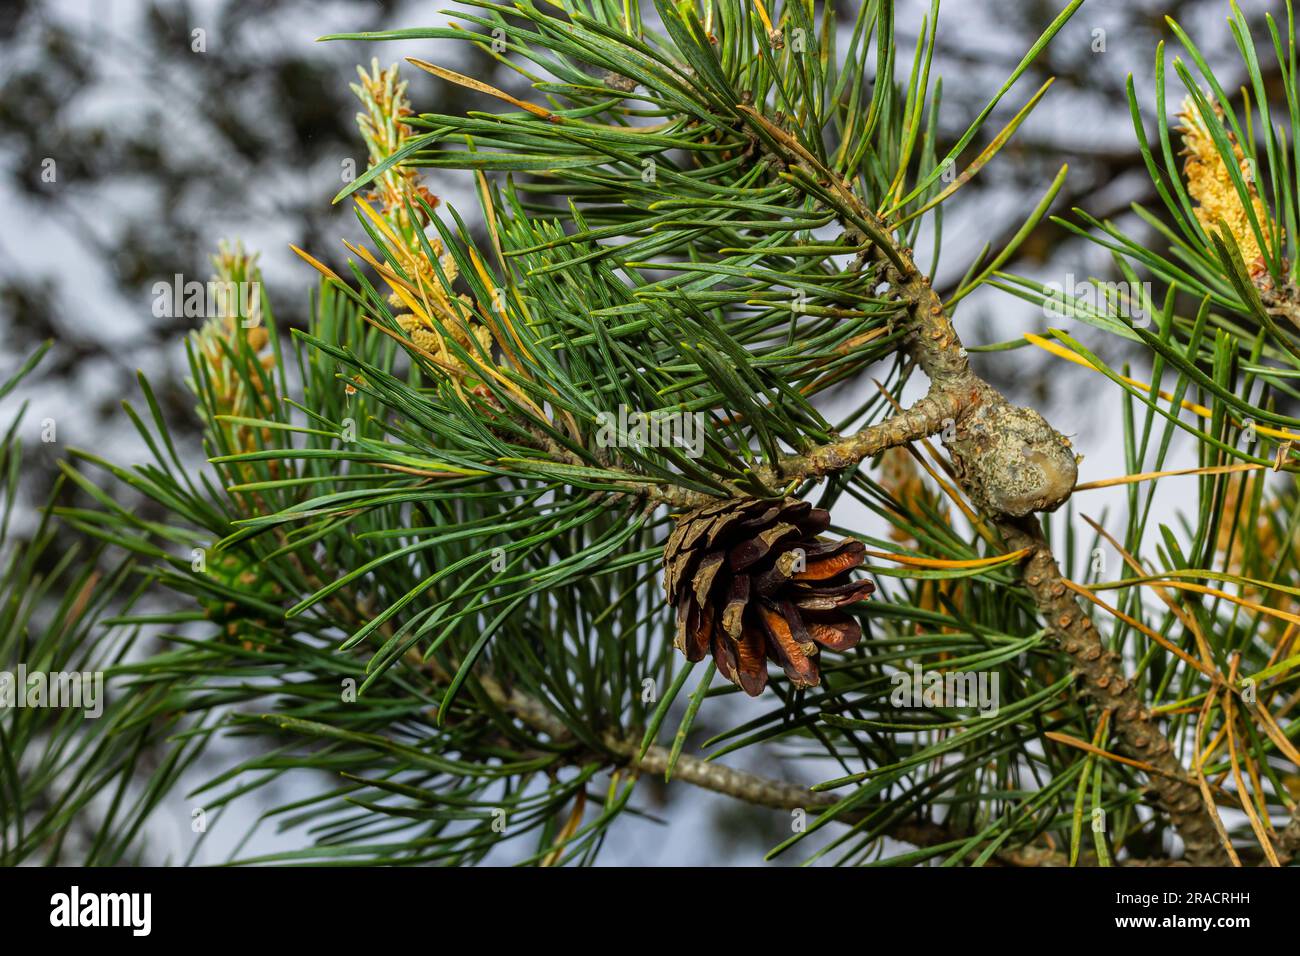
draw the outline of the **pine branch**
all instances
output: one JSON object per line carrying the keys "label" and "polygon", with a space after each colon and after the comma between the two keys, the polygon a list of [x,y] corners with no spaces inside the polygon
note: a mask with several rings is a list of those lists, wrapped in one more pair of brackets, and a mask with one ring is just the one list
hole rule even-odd
{"label": "pine branch", "polygon": [[1042,616],[1083,675],[1090,698],[1112,711],[1124,751],[1165,771],[1151,776],[1152,786],[1185,843],[1187,858],[1198,865],[1226,864],[1227,858],[1201,793],[1178,762],[1167,739],[1143,709],[1132,684],[1119,673],[1114,656],[1106,652],[1089,617],[1066,588],[1034,512],[1055,510],[1072,494],[1078,470],[1067,440],[1033,410],[1016,407],[971,369],[966,349],[926,275],[917,268],[908,249],[894,247],[885,227],[845,183],[760,116],[760,121],[779,144],[778,160],[802,168],[819,183],[832,183],[843,206],[837,209],[850,242],[874,241],[872,255],[883,267],[894,294],[907,305],[912,331],[907,350],[930,380],[929,401],[955,410],[957,437],[947,445],[959,483],[986,517],[993,519],[1011,550],[1031,549],[1022,575]]}
{"label": "pine branch", "polygon": [[[770,431],[754,423],[755,432],[763,439],[768,466],[746,469],[741,477],[723,481],[719,474],[682,474],[678,483],[663,462],[638,461],[636,465],[658,473],[655,480],[610,480],[619,471],[602,459],[599,471],[586,464],[588,480],[615,494],[632,493],[678,506],[690,506],[720,495],[755,494],[753,485],[775,493],[786,482],[851,470],[872,454],[943,431],[954,477],[983,517],[1009,536],[1027,535],[1037,561],[1053,568],[1056,578],[1045,587],[1028,587],[1037,611],[1069,655],[1097,653],[1106,664],[1082,669],[1090,698],[1113,704],[1105,689],[1123,686],[1135,700],[1137,696],[1100,652],[1100,639],[1092,635],[1092,645],[1071,653],[1070,627],[1087,617],[1074,599],[1056,593],[1059,575],[1034,513],[1053,511],[1070,497],[1077,479],[1077,465],[1068,440],[1031,409],[1016,407],[974,372],[950,316],[907,246],[902,225],[944,199],[946,191],[928,202],[925,191],[934,184],[937,168],[905,197],[899,192],[912,143],[909,130],[901,127],[903,160],[892,184],[868,201],[849,177],[862,175],[858,165],[841,155],[830,161],[818,135],[808,136],[790,116],[777,115],[767,99],[734,97],[724,73],[704,67],[716,53],[688,38],[679,38],[679,52],[691,60],[692,69],[677,71],[692,78],[688,94],[673,93],[672,111],[693,114],[714,127],[718,149],[726,147],[734,157],[762,157],[753,169],[775,171],[775,179],[747,179],[730,203],[766,202],[794,187],[796,202],[779,208],[782,215],[808,226],[825,222],[824,214],[838,221],[844,233],[830,248],[857,251],[856,271],[860,286],[872,291],[882,279],[898,312],[888,312],[888,303],[876,313],[888,328],[890,349],[898,346],[930,380],[929,394],[912,409],[843,440],[834,436],[801,455],[778,457]],[[573,242],[574,265],[606,256],[613,250],[594,243],[614,235],[633,237],[619,257],[621,268],[634,270],[646,266],[669,236],[655,237],[654,230],[670,224],[652,217],[675,202],[661,203],[658,190],[641,190],[634,178],[599,180],[598,174],[591,181],[624,197],[646,192],[646,217],[638,222],[590,229],[584,222],[578,235],[567,238],[530,226],[516,207],[510,253],[523,257],[515,260],[522,274],[533,279],[526,290],[540,302],[553,301],[560,311],[589,311],[589,305],[564,298],[570,291],[539,277],[552,275],[565,264],[545,254]],[[1222,860],[1211,819],[1197,792],[1189,792],[1186,774],[1172,757],[1170,743],[1137,707],[1118,706],[1113,714],[1121,745],[1160,753],[1167,764],[1153,775],[1153,786],[1187,843],[1189,859]],[[565,153],[547,151],[546,143],[557,143],[557,127],[570,139],[565,149],[580,141],[598,155],[631,165],[638,156],[605,128],[529,105],[528,112],[545,120],[525,119],[534,139],[513,138],[514,154],[500,154],[501,161],[513,164],[522,156],[531,157],[520,169],[535,168],[554,176]],[[695,318],[692,305],[679,288],[654,288],[662,298],[633,300],[618,283],[605,283],[602,291],[625,298],[611,300],[609,315],[629,316],[647,314],[646,302],[670,301]],[[759,378],[731,379],[718,401],[695,398],[701,407],[714,408],[728,400],[749,415],[780,405],[749,403],[741,392]],[[461,135],[471,150],[459,153],[429,152],[434,164],[477,167],[488,160],[472,148],[470,136],[479,132],[466,121]],[[666,92],[661,77],[628,63],[631,75],[654,96]],[[802,447],[804,427],[791,416],[782,416],[780,436],[794,447]],[[685,230],[695,225],[723,225],[702,219],[673,223],[680,232],[676,241],[688,244],[695,238]],[[717,238],[718,255],[734,253],[739,242],[733,232]],[[613,384],[620,372],[607,355],[600,360],[605,378]],[[1045,43],[1077,5],[1072,3],[1043,35]],[[691,98],[717,99],[717,114],[702,110]],[[713,464],[734,476],[740,470],[721,456]],[[575,478],[585,466],[579,456],[565,462]],[[445,136],[431,119],[425,123],[431,141]],[[574,323],[583,340],[596,335],[595,328]],[[611,61],[620,54],[612,42],[600,52]],[[623,342],[606,330],[607,346],[623,349]],[[1056,185],[1034,215],[1041,217],[1055,192]],[[580,434],[573,428],[568,434],[580,454]],[[837,273],[836,282],[853,280],[854,272]],[[706,378],[715,365],[694,364]],[[645,382],[646,394],[657,394],[652,386],[668,382]],[[983,276],[956,293],[958,298],[981,281]],[[913,201],[921,206],[910,214],[901,213]],[[735,296],[737,303],[754,295],[748,290]],[[585,47],[565,55],[591,56]],[[488,214],[494,219],[506,208],[504,203]],[[906,332],[900,343],[893,334],[897,326]],[[660,361],[671,365],[674,353],[666,353]],[[585,392],[575,405],[591,404]],[[546,19],[542,14],[527,12],[524,17]],[[567,45],[564,39],[551,40],[557,48]],[[509,129],[499,147],[513,139]],[[503,95],[515,107],[523,101]],[[537,421],[548,432],[554,423]],[[707,210],[711,199],[695,202]],[[646,139],[647,154],[657,146]],[[685,181],[686,175],[672,171],[673,177]],[[888,217],[901,214],[904,218],[892,223]],[[923,167],[938,166],[936,157]],[[442,71],[443,78],[462,81]]]}
{"label": "pine branch", "polygon": [[[1199,865],[1224,865],[1228,860],[1201,794],[1176,759],[1169,741],[1142,707],[1133,685],[1119,673],[1116,656],[1105,650],[1088,614],[1065,588],[1056,560],[1033,512],[1055,510],[1070,495],[1077,473],[1074,462],[1058,455],[1070,443],[1035,412],[1012,406],[1004,397],[971,371],[958,335],[924,276],[903,274],[903,293],[915,303],[916,333],[910,350],[931,381],[933,390],[967,392],[976,397],[958,422],[958,440],[947,445],[960,482],[985,515],[993,519],[1010,550],[1032,549],[1021,574],[1044,620],[1084,677],[1087,693],[1097,704],[1112,710],[1123,751],[1165,772],[1151,775],[1151,785],[1184,841],[1188,860]],[[1055,463],[1055,470],[1044,468],[1042,484],[1022,484],[1023,463],[1015,460],[1016,455]],[[986,428],[993,433],[986,438],[970,432]]]}
{"label": "pine branch", "polygon": [[[1074,491],[1078,469],[1068,441],[1033,410],[1016,407],[975,372],[952,322],[952,306],[997,271],[1010,247],[942,302],[910,250],[922,220],[1002,145],[1038,95],[949,190],[939,184],[1021,68],[943,161],[934,151],[928,54],[902,93],[885,66],[873,78],[861,43],[837,82],[834,50],[799,61],[776,41],[808,15],[793,3],[761,34],[735,8],[708,32],[691,9],[657,5],[674,33],[670,49],[631,23],[552,14],[524,5],[508,13],[540,26],[507,29],[514,50],[545,52],[547,108],[424,63],[435,74],[502,98],[528,115],[408,116],[395,69],[363,75],[374,184],[383,209],[358,209],[380,255],[361,254],[393,293],[385,297],[356,269],[359,293],[322,265],[329,295],[298,343],[306,429],[267,397],[278,359],[216,327],[197,383],[228,500],[181,490],[168,468],[135,471],[135,482],[180,517],[171,545],[218,538],[231,561],[204,577],[144,541],[163,528],[120,515],[104,523],[105,538],[174,564],[158,579],[197,598],[229,630],[204,661],[205,679],[311,673],[266,722],[330,750],[328,762],[294,751],[302,765],[343,766],[362,789],[397,784],[421,812],[404,824],[421,836],[399,854],[410,861],[482,859],[494,834],[440,834],[448,785],[468,807],[508,779],[511,805],[544,837],[538,861],[586,860],[627,798],[611,801],[574,849],[548,829],[562,807],[580,823],[591,775],[616,767],[672,778],[758,806],[816,811],[818,824],[849,824],[830,845],[864,862],[884,834],[924,848],[917,856],[1032,866],[1096,861],[1079,846],[1085,794],[1118,821],[1116,849],[1142,856],[1166,823],[1137,816],[1141,772],[1196,863],[1222,862],[1225,835],[1211,814],[1204,776],[1190,777],[1149,711],[1167,693],[1193,699],[1200,670],[1167,670],[1155,650],[1128,679],[1063,576],[1035,513],[1055,511]],[[924,551],[868,615],[877,639],[832,660],[819,683],[726,735],[724,752],[793,736],[867,767],[826,787],[858,786],[846,799],[642,743],[681,691],[652,589],[665,523],[660,504],[683,508],[730,497],[770,497],[830,475],[826,508],[842,493],[859,498]],[[877,692],[900,663],[999,671],[1013,702],[994,718],[886,712]],[[948,457],[941,463],[979,512],[948,490],[988,543],[1028,552],[1021,589],[1005,556],[989,556],[948,520],[950,503],[857,468],[872,456],[941,433]],[[810,401],[820,390],[891,358],[895,376],[850,421],[893,405],[913,368],[929,377],[929,393],[909,409],[844,437]],[[712,417],[693,454],[656,440],[598,437],[591,424],[614,405]],[[415,166],[476,168],[491,244],[479,248],[454,210],[444,217],[418,182]],[[1208,295],[1186,355],[1165,358],[1212,398],[1214,423],[1256,413],[1225,367],[1210,378],[1196,364],[1228,337],[1201,336],[1207,308],[1230,300]],[[1202,492],[1202,526],[1182,570],[1208,565],[1222,523],[1255,529],[1258,510],[1229,512]],[[1227,748],[1204,773],[1261,776],[1280,788],[1263,744],[1237,748],[1228,712]],[[1103,763],[1044,743],[1093,729],[1138,764]],[[1249,280],[1238,291],[1267,325],[1286,303]],[[1260,647],[1269,635],[1257,613],[1215,647]],[[677,678],[654,715],[634,691],[640,676]],[[363,680],[361,706],[329,711],[341,673]],[[875,4],[859,22],[892,45],[892,5]],[[1281,582],[1281,561],[1252,580],[1246,566],[1220,576],[1245,588]],[[1118,649],[1133,625],[1170,649],[1131,606],[1111,638]],[[378,817],[339,837],[372,860],[364,835],[391,825]],[[1157,335],[1143,332],[1155,352],[1178,342],[1171,304]],[[1279,685],[1294,675],[1248,653],[1251,671]],[[397,744],[408,717],[436,762]],[[1296,855],[1300,821],[1280,834],[1278,858]],[[1053,842],[1070,825],[1069,785],[1078,780],[1068,857]],[[1224,289],[1221,269],[1205,259],[1206,288]],[[374,652],[364,669],[346,653],[368,642]],[[327,822],[355,793],[311,812]],[[709,683],[703,682],[678,733],[685,734]],[[1258,419],[1288,428],[1298,424],[1269,408]],[[1026,64],[1078,5],[1056,18]],[[579,63],[602,68],[611,97]],[[518,172],[502,187],[487,180],[491,170]],[[1024,228],[1043,218],[1060,177]],[[928,821],[930,801],[945,805],[944,822]],[[1200,440],[1234,455],[1219,432]],[[490,3],[483,24],[507,21]],[[269,447],[296,432],[301,447]],[[1220,260],[1240,255],[1228,236]]]}
{"label": "pine branch", "polygon": [[[623,736],[611,731],[600,737],[607,755],[622,759],[634,772],[660,776],[672,765],[671,779],[754,805],[781,810],[825,811],[839,802],[838,798],[788,781],[772,779],[686,754],[679,754],[674,763],[670,749],[654,744],[643,751],[639,736]],[[557,744],[574,742],[573,735],[546,705],[514,688],[507,689],[489,674],[476,673],[478,684],[493,702]],[[970,837],[933,821],[905,820],[892,824],[885,833],[892,838],[921,848],[964,841]],[[1037,845],[998,851],[993,861],[1005,866],[1066,866],[1069,860],[1059,852]],[[846,812],[833,819],[849,826],[866,817],[864,812]],[[437,675],[444,680],[449,676],[442,672]]]}
{"label": "pine branch", "polygon": [[[827,811],[840,801],[833,795],[812,790],[792,782],[769,778],[683,753],[673,759],[670,749],[656,744],[643,749],[639,736],[607,731],[600,737],[604,752],[597,757],[610,758],[638,773],[661,776],[672,766],[671,781],[684,783],[757,806],[781,810],[803,810],[813,813]],[[474,677],[490,701],[558,745],[578,743],[566,725],[544,703],[515,688],[509,688],[481,669]],[[892,823],[884,832],[890,838],[922,848],[965,843],[973,834],[957,831],[943,823],[926,820],[906,819]],[[1048,846],[1034,844],[997,850],[989,862],[1008,867],[1069,867],[1069,856]],[[852,810],[833,816],[833,821],[850,826],[866,818],[870,811]],[[429,669],[437,682],[444,683],[451,678],[435,661],[424,663],[411,654],[412,663]],[[1176,861],[1131,859],[1120,864],[1126,866],[1170,865]],[[1080,860],[1081,865],[1095,865],[1095,857],[1085,853]],[[1300,839],[1300,821],[1291,824]],[[590,755],[580,747],[579,756],[584,759]]]}

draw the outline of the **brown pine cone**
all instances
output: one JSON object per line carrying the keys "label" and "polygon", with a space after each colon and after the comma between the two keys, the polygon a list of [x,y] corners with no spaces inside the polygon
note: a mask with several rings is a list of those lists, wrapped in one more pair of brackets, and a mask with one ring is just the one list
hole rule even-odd
{"label": "brown pine cone", "polygon": [[820,541],[817,536],[830,525],[830,513],[795,498],[775,501],[748,498],[722,501],[682,514],[665,547],[665,594],[678,613],[675,646],[694,662],[711,652],[720,671],[752,697],[760,694],[767,682],[767,658],[779,664],[797,686],[817,686],[821,677],[817,661],[818,645],[840,651],[854,647],[862,636],[861,624],[841,609],[870,595],[876,589],[870,580],[854,580],[851,572],[865,561],[865,546],[858,540]]}

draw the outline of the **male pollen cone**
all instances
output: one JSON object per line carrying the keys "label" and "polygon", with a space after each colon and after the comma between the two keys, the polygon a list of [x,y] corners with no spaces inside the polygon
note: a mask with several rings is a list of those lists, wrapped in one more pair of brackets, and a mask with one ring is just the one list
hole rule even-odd
{"label": "male pollen cone", "polygon": [[854,647],[863,635],[860,624],[842,609],[869,596],[876,589],[870,580],[854,580],[852,571],[865,561],[865,546],[858,540],[821,541],[817,536],[830,525],[830,513],[793,497],[778,501],[744,498],[704,505],[681,516],[665,547],[665,594],[678,613],[675,645],[693,663],[712,653],[719,671],[753,697],[767,685],[767,659],[777,662],[796,686],[819,685],[818,646],[841,651]]}

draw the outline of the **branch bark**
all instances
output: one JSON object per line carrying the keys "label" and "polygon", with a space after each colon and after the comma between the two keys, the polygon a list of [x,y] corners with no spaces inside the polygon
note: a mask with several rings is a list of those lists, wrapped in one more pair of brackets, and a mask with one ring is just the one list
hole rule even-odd
{"label": "branch bark", "polygon": [[1084,692],[1098,707],[1111,711],[1120,749],[1125,755],[1149,764],[1162,772],[1150,775],[1150,785],[1185,843],[1185,857],[1196,865],[1219,865],[1227,862],[1217,831],[1204,805],[1202,794],[1176,757],[1169,742],[1143,704],[1134,685],[1121,674],[1119,656],[1106,649],[1089,616],[1066,586],[1058,565],[1045,540],[1037,518],[997,521],[996,525],[1010,548],[1031,550],[1023,565],[1023,579],[1059,646],[1070,658],[1083,680]]}
{"label": "branch bark", "polygon": [[[817,446],[805,453],[785,456],[775,465],[755,468],[755,476],[764,485],[775,490],[795,480],[818,478],[852,467],[887,450],[940,433],[964,413],[972,398],[955,389],[932,389],[928,394],[906,410],[837,441]],[[716,496],[675,487],[628,480],[617,487],[652,501],[684,509],[695,508],[717,500]]]}
{"label": "branch bark", "polygon": [[1292,812],[1292,817],[1288,824],[1279,835],[1277,854],[1282,865],[1288,865],[1300,858],[1300,804],[1296,805]]}

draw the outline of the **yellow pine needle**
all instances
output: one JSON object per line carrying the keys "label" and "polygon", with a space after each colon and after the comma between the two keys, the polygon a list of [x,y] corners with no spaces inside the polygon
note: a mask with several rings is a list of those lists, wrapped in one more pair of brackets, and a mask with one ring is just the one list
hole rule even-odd
{"label": "yellow pine needle", "polygon": [[1276,867],[1280,865],[1271,841],[1256,812],[1241,772],[1233,726],[1235,719],[1232,699],[1231,695],[1224,695],[1225,726],[1232,772],[1237,791],[1238,800],[1247,816],[1255,835],[1271,865]]}
{"label": "yellow pine needle", "polygon": [[1083,751],[1092,755],[1140,769],[1149,774],[1169,776],[1151,763],[1130,758],[1105,750],[1079,738],[1063,733],[1050,731],[1045,733],[1046,737],[1057,742]]}
{"label": "yellow pine needle", "polygon": [[[1233,865],[1237,867],[1241,867],[1241,862],[1231,842],[1218,811],[1217,806],[1208,781],[1204,773],[1203,766],[1208,754],[1202,750],[1194,761],[1193,773],[1197,784],[1201,792],[1204,806],[1210,816],[1221,844]],[[1217,697],[1217,692],[1212,692],[1207,694],[1198,715],[1196,727],[1196,742],[1198,746],[1205,735],[1205,726],[1210,712]]]}
{"label": "yellow pine needle", "polygon": [[1215,735],[1200,753],[1197,761],[1198,765],[1203,765],[1210,760],[1226,740],[1225,727],[1221,727],[1216,731]]}
{"label": "yellow pine needle", "polygon": [[[997,546],[997,540],[966,501],[956,486],[943,479],[931,465],[914,449],[909,446],[908,451],[952,502],[957,506],[977,533],[990,545]],[[940,456],[928,440],[922,438],[921,443],[927,453],[936,461],[941,461]]]}
{"label": "yellow pine needle", "polygon": [[1294,638],[1297,632],[1297,626],[1293,624],[1288,626],[1281,638],[1277,641],[1271,653],[1267,663],[1266,668],[1272,667],[1282,658],[1284,654],[1289,652],[1291,642]]}
{"label": "yellow pine needle", "polygon": [[1293,586],[1265,580],[1206,569],[1170,569],[1155,573],[1149,573],[1142,576],[1142,580],[1132,580],[1126,583],[1134,584],[1148,581],[1169,584],[1164,578],[1185,579],[1207,579],[1278,592],[1294,597],[1300,597],[1300,588]]}
{"label": "yellow pine needle", "polygon": [[407,62],[436,76],[456,84],[502,100],[539,117],[556,120],[561,119],[550,110],[519,99],[488,84],[413,57],[406,57]]}
{"label": "yellow pine needle", "polygon": [[464,374],[464,369],[448,363],[411,339],[399,336],[390,329],[376,321],[367,315],[363,315],[363,319],[383,334],[387,335],[404,346],[420,354],[433,364],[438,366],[451,374],[453,383],[463,398],[463,393],[459,386],[459,380]]}
{"label": "yellow pine needle", "polygon": [[1023,548],[1015,551],[980,559],[970,559],[962,560],[929,558],[903,554],[866,550],[866,556],[887,560],[908,566],[929,569],[966,569],[989,568],[1016,561],[1029,553],[1030,548]]}
{"label": "yellow pine needle", "polygon": [[[429,330],[437,327],[432,317],[436,311],[445,323],[468,325],[465,317],[460,313],[457,300],[445,295],[439,298],[436,303],[432,303],[423,284],[413,286],[404,280],[386,263],[382,263],[366,250],[344,240],[345,246],[372,266],[384,279],[406,308]],[[492,375],[491,369],[484,367],[467,347],[475,371]],[[421,347],[421,352],[441,366],[457,372],[462,371],[432,357],[431,353]]]}
{"label": "yellow pine needle", "polygon": [[1218,670],[1199,661],[1169,641],[1164,636],[1102,600],[1085,587],[1073,581],[1062,578],[1064,585],[1075,593],[1101,608],[1107,613],[1143,633],[1162,647],[1212,679],[1218,675]]}
{"label": "yellow pine needle", "polygon": [[[1253,753],[1248,750],[1243,755],[1246,770],[1251,782],[1251,791],[1255,796],[1254,806],[1262,814],[1261,818],[1264,828],[1276,837],[1276,832],[1267,815],[1267,808],[1259,773],[1258,764]],[[1232,663],[1229,675],[1229,686],[1235,686],[1238,680],[1238,672],[1241,656],[1239,652],[1233,652]],[[1238,705],[1231,695],[1225,695],[1225,701],[1232,705],[1234,715]],[[1247,705],[1242,708],[1248,716],[1251,712],[1251,708]],[[1235,716],[1228,718],[1235,722]]]}
{"label": "yellow pine needle", "polygon": [[484,476],[490,473],[484,471],[461,469],[456,469],[449,466],[442,470],[435,470],[423,469],[387,463],[375,462],[376,467],[389,470],[417,476],[442,479],[443,478],[470,476]]}
{"label": "yellow pine needle", "polygon": [[[1088,784],[1093,772],[1094,757],[1090,756],[1084,761],[1084,769],[1078,784],[1076,809],[1071,839],[1070,866],[1077,866],[1082,820],[1082,803]],[[1091,743],[1093,747],[1100,747],[1106,737],[1111,711],[1104,708],[1100,713]]]}
{"label": "yellow pine needle", "polygon": [[386,263],[382,263],[368,250],[345,239],[343,243],[348,250],[362,259],[383,276],[396,293],[398,285],[411,291],[412,287],[408,283],[398,277]]}
{"label": "yellow pine needle", "polygon": [[867,344],[875,339],[884,335],[888,331],[888,327],[882,326],[850,339],[835,348],[836,354],[845,355],[863,345]]}
{"label": "yellow pine needle", "polygon": [[[541,420],[547,420],[544,412],[510,380],[506,378],[490,365],[479,363],[472,353],[467,349],[470,357],[474,362],[474,370],[494,379],[508,391],[519,401],[524,404]],[[409,339],[400,338],[385,327],[368,319],[379,329],[392,337],[397,338],[405,345],[417,351],[441,367],[446,368],[446,364],[437,360],[436,356]],[[414,309],[413,301],[403,294],[399,288],[396,293],[403,297],[403,303]]]}
{"label": "yellow pine needle", "polygon": [[[483,170],[476,170],[476,181],[480,192],[481,204],[485,211],[489,236],[499,264],[505,273],[506,261],[501,245],[495,203],[491,201],[489,184]],[[524,344],[509,316],[503,309],[500,318],[520,352],[532,363],[533,357]],[[518,371],[531,381],[536,381],[528,367],[513,353],[493,330],[494,336],[504,353],[512,359]],[[568,410],[563,413],[571,428],[574,437],[581,433],[576,420]],[[527,321],[529,316],[526,304],[516,293],[514,299]],[[471,246],[470,251],[477,272],[484,273],[476,252]],[[554,386],[549,386],[550,391],[555,392]]]}
{"label": "yellow pine needle", "polygon": [[334,271],[311,255],[295,245],[290,244],[290,249],[325,277],[339,282],[343,281]]}
{"label": "yellow pine needle", "polygon": [[1262,704],[1248,710],[1252,715],[1258,718],[1258,723],[1268,736],[1285,756],[1298,766],[1300,766],[1300,752],[1284,733],[1270,712]]}
{"label": "yellow pine needle", "polygon": [[586,791],[579,789],[576,794],[572,810],[566,822],[557,835],[552,849],[543,860],[540,865],[544,867],[552,867],[559,861],[564,846],[578,830],[584,815],[586,802]]}
{"label": "yellow pine needle", "polygon": [[[1060,344],[1033,333],[1025,333],[1023,337],[1032,344],[1056,356],[1093,371],[1098,371],[1090,362]],[[1255,424],[1254,429],[1256,433],[1283,440],[1300,441],[1300,434]],[[1211,419],[1214,413],[1206,407],[1183,399],[1180,403],[1182,408],[1202,418]],[[1138,390],[1150,393],[1151,386],[1133,378],[1116,374],[1117,378]],[[1157,393],[1161,398],[1171,402],[1173,395],[1162,390]]]}
{"label": "yellow pine needle", "polygon": [[1271,835],[1276,836],[1276,830],[1268,816],[1267,803],[1260,777],[1258,761],[1248,749],[1243,755],[1246,772],[1251,782],[1251,791],[1254,795],[1254,804],[1256,809],[1261,815],[1261,819],[1265,828]]}
{"label": "yellow pine needle", "polygon": [[[434,326],[432,318],[433,310],[422,288],[414,286],[402,278],[386,263],[381,262],[363,247],[357,246],[344,239],[344,245],[374,268],[383,278],[390,288],[402,301],[403,305],[429,328]],[[444,310],[443,317],[457,321],[460,317]],[[414,297],[419,294],[419,301]]]}
{"label": "yellow pine needle", "polygon": [[[433,317],[436,310],[443,320],[455,324],[465,324],[462,317],[444,309],[435,310],[429,302],[423,288],[413,288],[392,275],[389,284],[393,291],[401,300],[404,306],[429,329],[433,329],[435,325]],[[419,299],[414,298],[418,293]]]}
{"label": "yellow pine needle", "polygon": [[1138,584],[1153,587],[1167,587],[1210,595],[1227,601],[1245,609],[1275,617],[1293,623],[1300,623],[1300,616],[1265,606],[1231,594],[1223,590],[1189,582],[1162,579],[1154,581],[1124,581],[1090,586],[1098,590],[1114,589]]}
{"label": "yellow pine needle", "polygon": [[[531,381],[536,381],[527,366],[503,339],[491,323],[486,323],[496,342],[513,362],[520,373]],[[500,324],[506,328],[520,351],[530,362],[534,361],[532,354],[526,347],[504,309],[499,313]],[[476,270],[485,285],[493,286],[475,250],[471,247],[469,252]],[[570,411],[565,409],[561,411],[570,428],[571,435],[577,436],[582,434],[576,419]],[[516,293],[514,299],[528,321],[528,313],[526,303]],[[504,261],[495,232],[493,232],[493,242],[497,249],[499,259]],[[553,394],[558,394],[554,386],[548,385],[548,390]],[[495,215],[489,212],[491,223],[495,224]],[[519,394],[512,384],[511,391]],[[491,209],[491,204],[487,203],[487,208]],[[494,224],[490,228],[495,229]]]}
{"label": "yellow pine needle", "polygon": [[356,204],[366,216],[384,235],[392,245],[402,245],[402,240],[393,230],[390,224],[374,210],[368,202],[359,196],[355,198]]}
{"label": "yellow pine needle", "polygon": [[498,263],[505,269],[505,258],[500,241],[495,204],[491,201],[490,188],[486,176],[482,170],[476,170],[475,175],[480,194],[481,204],[485,211],[488,233],[497,256]]}
{"label": "yellow pine needle", "polygon": [[[390,266],[380,261],[364,248],[344,240],[344,245],[352,252],[364,260],[381,275],[394,293],[401,299],[404,306],[428,328],[434,328],[434,323],[431,317],[434,311],[423,289],[413,286],[396,274]],[[446,310],[440,310],[443,318],[452,321],[464,321],[461,317]],[[417,302],[416,293],[420,297]]]}
{"label": "yellow pine needle", "polygon": [[[1169,609],[1194,636],[1204,664],[1210,668],[1214,667],[1213,658],[1206,640],[1196,619],[1179,606],[1163,588],[1155,587],[1156,594]],[[1101,536],[1111,544],[1121,556],[1127,565],[1141,577],[1149,577],[1148,571],[1115,538],[1093,519],[1085,514],[1080,516]]]}
{"label": "yellow pine needle", "polygon": [[1222,846],[1228,856],[1233,867],[1241,868],[1242,864],[1221,819],[1208,781],[1203,774],[1198,772],[1196,776],[1196,781],[1202,794],[1203,802],[1211,818]]}
{"label": "yellow pine needle", "polygon": [[[468,251],[475,270],[484,286],[493,290],[493,304],[486,310],[485,317],[492,316],[486,323],[492,331],[497,343],[519,368],[526,368],[520,359],[519,352],[531,362],[533,358],[519,337],[511,322],[504,307],[497,308],[496,291],[501,291],[504,295],[504,289],[500,289],[487,271],[475,249],[470,247]],[[505,338],[494,326],[499,325],[509,332],[510,338],[519,349],[517,354]]]}
{"label": "yellow pine needle", "polygon": [[1242,463],[1240,464],[1157,471],[1118,477],[1077,484],[1073,490],[1076,492],[1141,482],[1167,477],[1195,475],[1216,475],[1263,469],[1270,466],[1253,463]]}

